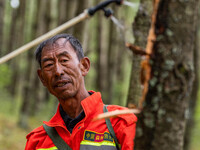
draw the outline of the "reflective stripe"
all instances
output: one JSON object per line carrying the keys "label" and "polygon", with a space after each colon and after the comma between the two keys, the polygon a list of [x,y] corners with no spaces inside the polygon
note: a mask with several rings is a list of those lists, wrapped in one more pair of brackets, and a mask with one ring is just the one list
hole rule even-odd
{"label": "reflective stripe", "polygon": [[105,145],[99,146],[85,145],[80,145],[80,150],[116,150],[118,149],[114,146],[109,146]]}
{"label": "reflective stripe", "polygon": [[58,150],[56,146],[49,148],[45,148],[35,149],[38,150]]}
{"label": "reflective stripe", "polygon": [[81,144],[82,145],[86,145],[99,146],[105,145],[108,146],[114,146],[115,148],[116,144],[114,143],[113,143],[105,141],[99,142],[85,141],[81,141],[80,145]]}

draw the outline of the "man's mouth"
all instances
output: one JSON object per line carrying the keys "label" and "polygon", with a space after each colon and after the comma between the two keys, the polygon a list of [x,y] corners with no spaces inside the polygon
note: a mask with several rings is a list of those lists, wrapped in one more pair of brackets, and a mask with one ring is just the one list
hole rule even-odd
{"label": "man's mouth", "polygon": [[61,87],[67,84],[66,82],[64,83],[60,83],[55,86],[57,87]]}
{"label": "man's mouth", "polygon": [[57,82],[54,87],[56,88],[59,87],[63,87],[71,82],[67,81],[64,81],[62,82]]}

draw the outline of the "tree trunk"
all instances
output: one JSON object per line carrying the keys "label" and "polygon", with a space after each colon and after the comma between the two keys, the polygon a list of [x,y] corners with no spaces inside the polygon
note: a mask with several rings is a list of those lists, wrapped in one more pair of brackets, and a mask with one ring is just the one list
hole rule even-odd
{"label": "tree trunk", "polygon": [[96,63],[97,67],[96,66],[97,70],[96,68],[97,72],[97,76],[96,83],[97,90],[102,91],[103,91],[104,87],[104,73],[105,69],[103,69],[103,59],[102,55],[104,54],[102,54],[103,48],[103,37],[102,33],[103,35],[102,22],[103,18],[102,18],[101,14],[96,14],[98,15],[97,26],[97,65]]}
{"label": "tree trunk", "polygon": [[[67,21],[73,18],[74,16],[75,18],[76,9],[77,11],[77,5],[78,7],[77,3],[79,3],[78,0],[67,0],[67,7],[66,8],[67,12],[66,21]],[[68,29],[67,28],[67,33],[68,33],[72,34],[73,32],[73,28],[72,27]]]}
{"label": "tree trunk", "polygon": [[67,16],[67,11],[66,10],[67,4],[67,0],[60,0],[59,3],[58,8],[59,6],[58,11],[59,9],[58,22],[59,25],[62,24],[68,20],[66,20]]}
{"label": "tree trunk", "polygon": [[[85,26],[86,23],[85,22],[81,22],[77,24],[73,27],[73,33],[74,37],[75,37],[82,43],[84,39],[82,38],[84,38],[83,34],[84,36],[84,31],[83,33]],[[78,7],[77,5],[77,10],[75,14],[75,16],[77,16],[83,12],[88,6],[88,1],[83,0],[79,0],[78,4],[77,2]]]}
{"label": "tree trunk", "polygon": [[[142,113],[138,115],[137,134],[136,132],[135,147],[136,150],[142,150],[146,149],[153,150],[167,150],[171,149],[176,150],[182,150],[184,142],[185,124],[186,122],[185,113],[188,106],[188,101],[192,88],[194,76],[194,42],[196,37],[194,27],[198,21],[194,18],[197,16],[196,8],[198,7],[198,0],[186,1],[168,1],[162,0],[153,2],[158,4],[158,11],[155,19],[156,21],[154,25],[155,29],[154,35],[155,33],[156,40],[147,42],[153,42],[153,54],[150,59],[151,69],[151,78],[149,82],[148,92],[146,96]],[[138,36],[140,35],[147,38],[148,31],[150,27],[150,15],[152,12],[150,6],[152,6],[152,1],[148,0],[141,0],[141,4],[135,23],[134,28],[138,29],[135,33],[136,39],[138,39],[137,45],[144,47],[145,39]]]}
{"label": "tree trunk", "polygon": [[[12,43],[9,44],[13,46],[10,47],[10,50],[14,50],[16,48],[20,46],[24,43],[24,34],[21,33],[25,33],[24,31],[25,23],[26,1],[27,0],[21,0],[20,2],[20,6],[17,13],[19,16],[18,20],[15,20],[15,18],[12,19],[16,21],[17,22],[13,22],[14,25],[18,27],[15,27],[12,25],[13,26],[11,30],[15,30],[14,31],[10,33],[12,34],[9,36],[13,37],[11,39]],[[13,59],[12,64],[13,71],[12,78],[12,84],[11,93],[13,97],[16,95],[17,91],[19,88],[20,83],[19,82],[20,76],[19,72],[20,73],[19,69],[20,63],[20,56],[17,58]],[[16,42],[13,42],[14,41]],[[14,44],[15,43],[17,44]]]}
{"label": "tree trunk", "polygon": [[[31,100],[30,106],[29,106],[31,110],[29,110],[29,116],[33,116],[38,112],[39,112],[42,102],[47,102],[49,101],[44,98],[45,92],[45,91],[41,86],[40,82],[38,78],[36,70],[37,70],[39,65],[37,63],[35,60],[35,56],[32,51],[29,52],[32,54],[31,59],[32,62],[31,67],[31,73],[32,75],[30,80],[31,84],[29,88],[29,95],[32,99]],[[31,31],[31,39],[33,39],[47,32],[49,27],[50,20],[51,20],[49,16],[48,9],[44,9],[44,6],[49,6],[50,8],[50,1],[41,1],[37,0],[34,5],[36,6],[34,7],[39,8],[36,10],[35,8],[33,14],[35,14],[34,18],[32,18],[32,24],[30,24],[32,30]],[[41,20],[45,20],[46,21],[41,21]],[[43,94],[43,98],[42,96]],[[41,23],[38,23],[39,22]]]}
{"label": "tree trunk", "polygon": [[[114,24],[111,22],[109,26],[109,35],[107,55],[107,83],[106,90],[107,88],[106,92],[107,98],[107,103],[113,103],[113,84],[114,78],[113,78],[115,73],[114,72],[114,60],[116,59],[112,57],[114,57],[113,54],[115,50],[116,52],[116,49],[114,49],[113,39],[114,41],[116,37],[114,29]],[[115,42],[116,44],[118,43],[116,42]]]}
{"label": "tree trunk", "polygon": [[[8,42],[5,42],[6,44],[7,53],[11,52],[13,50],[21,45],[24,41],[24,34],[22,34],[24,31],[25,12],[25,8],[26,4],[25,5],[25,0],[22,0],[20,5],[19,8],[13,9],[12,10],[12,15],[10,24],[10,31],[8,37]],[[19,65],[20,59],[18,58],[16,58],[8,62],[10,68],[12,68],[12,74],[11,81],[12,81],[10,85],[8,85],[8,88],[10,93],[13,98],[13,102],[12,104],[11,111],[14,110],[13,107],[16,107],[14,98],[16,95],[17,90],[18,90],[20,85],[22,85],[19,82],[20,77],[19,74]]]}
{"label": "tree trunk", "polygon": [[19,118],[18,125],[23,128],[28,128],[28,118],[30,114],[30,107],[31,101],[32,99],[30,95],[31,95],[30,91],[31,83],[31,78],[32,62],[32,54],[30,53],[29,52],[27,58],[26,62],[28,62],[27,64],[27,68],[25,74],[25,83],[23,87],[23,89],[22,104],[20,112],[20,116]]}
{"label": "tree trunk", "polygon": [[[138,8],[143,10],[139,10],[134,22],[133,23],[133,28],[135,39],[135,44],[139,46],[144,50],[147,42],[147,38],[150,25],[150,19],[152,12],[152,0],[147,0],[145,1],[141,1],[140,8]],[[142,60],[141,56],[140,56],[133,54],[132,63],[132,69],[131,73],[129,89],[127,101],[127,107],[132,108],[138,107],[140,99],[142,95],[142,89],[143,89],[141,81],[141,60]]]}
{"label": "tree trunk", "polygon": [[3,32],[4,18],[4,13],[5,1],[1,0],[3,1],[0,1],[0,40],[1,38],[0,43],[0,56],[2,55],[2,51],[3,45],[2,47],[3,42],[2,44],[3,39],[2,41],[3,37]]}
{"label": "tree trunk", "polygon": [[[199,22],[195,24],[194,25],[194,29],[196,34],[196,38],[194,40],[194,55],[193,53],[194,61],[194,70],[195,76],[194,80],[193,87],[191,95],[189,102],[189,106],[187,110],[187,119],[184,143],[184,150],[190,150],[191,137],[193,126],[194,128],[195,120],[194,122],[195,110],[198,96],[199,82],[199,70],[198,72],[199,66],[199,33],[198,35],[199,27],[199,23],[200,23],[198,19],[199,17],[199,7],[196,7],[196,10],[198,15],[195,16],[195,21]],[[198,3],[197,4],[198,6]]]}
{"label": "tree trunk", "polygon": [[141,60],[140,56],[137,56],[133,54],[132,67],[130,83],[129,88],[128,96],[127,100],[127,104],[126,104],[128,108],[133,108],[138,107],[138,104],[141,97],[141,91],[142,91],[140,79],[140,72],[141,64]]}

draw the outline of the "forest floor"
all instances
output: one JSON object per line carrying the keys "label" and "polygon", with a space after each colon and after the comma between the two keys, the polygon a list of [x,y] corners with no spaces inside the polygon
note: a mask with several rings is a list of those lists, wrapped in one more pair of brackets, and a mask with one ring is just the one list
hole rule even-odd
{"label": "forest floor", "polygon": [[25,147],[26,138],[25,138],[28,131],[25,130],[18,127],[17,128],[17,123],[13,119],[6,117],[2,115],[0,115],[0,149],[5,150],[23,150]]}
{"label": "forest floor", "polygon": [[13,117],[11,116],[4,115],[0,114],[0,150],[24,150],[26,142],[26,135],[32,130],[36,127],[40,127],[38,126],[42,125],[42,120],[41,120],[37,118],[31,118],[29,122],[29,128],[27,129],[20,128],[17,124],[17,119],[13,119]]}

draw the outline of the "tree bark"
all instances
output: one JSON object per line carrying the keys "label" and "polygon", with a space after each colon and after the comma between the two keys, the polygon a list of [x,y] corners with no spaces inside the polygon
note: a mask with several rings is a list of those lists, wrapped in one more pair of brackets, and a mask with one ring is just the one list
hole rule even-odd
{"label": "tree bark", "polygon": [[131,77],[130,82],[128,95],[127,102],[126,106],[129,108],[134,108],[138,107],[138,104],[141,97],[142,87],[141,89],[140,75],[141,61],[141,57],[139,56],[137,56],[133,54],[132,65]]}
{"label": "tree bark", "polygon": [[[170,149],[177,150],[182,150],[184,142],[185,124],[186,122],[185,113],[188,106],[188,102],[193,84],[194,74],[194,42],[196,37],[195,34],[194,26],[197,22],[195,18],[197,16],[196,7],[198,7],[198,0],[186,1],[170,1],[172,0],[167,1],[163,0],[157,1],[155,0],[154,3],[158,3],[158,11],[155,24],[155,33],[156,41],[149,41],[153,43],[153,54],[150,59],[151,69],[151,78],[149,82],[148,92],[146,96],[142,113],[138,115],[138,120],[136,137],[135,142],[135,149],[140,150],[148,149],[151,150],[166,150]],[[148,32],[150,25],[151,16],[149,14],[152,4],[151,0],[141,0],[141,4],[135,23],[134,28],[138,29],[135,34],[136,38],[140,42],[136,42],[137,45],[144,47],[146,40],[138,36],[147,37]]]}
{"label": "tree bark", "polygon": [[[187,108],[186,119],[187,119],[185,135],[184,140],[184,150],[188,150],[190,149],[190,145],[191,141],[192,130],[195,124],[194,118],[195,114],[196,105],[198,98],[199,80],[199,70],[198,72],[199,66],[199,35],[198,33],[199,29],[199,25],[200,23],[198,19],[199,17],[199,7],[196,7],[196,10],[193,11],[196,11],[198,15],[194,16],[196,18],[194,18],[197,23],[195,23],[193,28],[195,33],[196,38],[194,40],[194,51],[193,55],[194,59],[194,71],[195,75],[192,92],[191,91],[191,96],[189,102],[189,107]],[[199,6],[198,2],[197,5]]]}
{"label": "tree bark", "polygon": [[[145,49],[145,45],[146,47],[148,33],[151,22],[150,17],[151,19],[152,9],[152,0],[149,0],[145,1],[141,1],[139,10],[134,22],[133,23],[133,28],[135,39],[135,45],[137,45],[141,47],[143,49]],[[129,108],[133,108],[138,107],[140,98],[141,98],[142,94],[142,88],[143,90],[141,83],[141,63],[142,59],[141,56],[140,56],[133,54],[132,63],[132,67],[131,76],[127,101],[127,105]]]}

